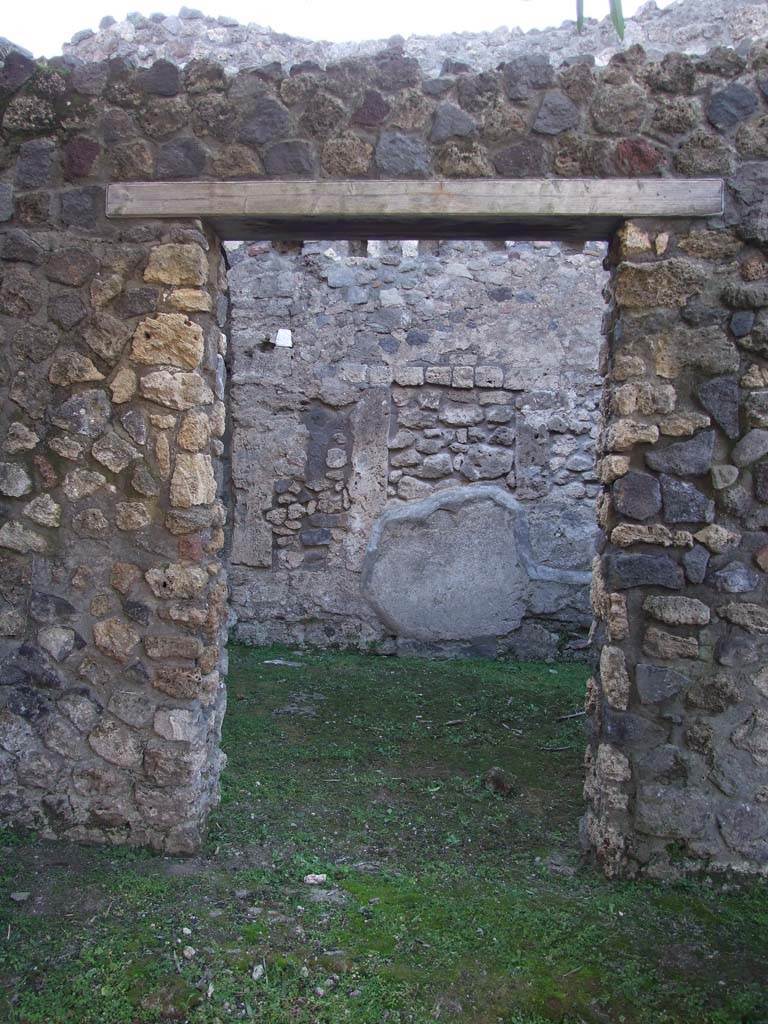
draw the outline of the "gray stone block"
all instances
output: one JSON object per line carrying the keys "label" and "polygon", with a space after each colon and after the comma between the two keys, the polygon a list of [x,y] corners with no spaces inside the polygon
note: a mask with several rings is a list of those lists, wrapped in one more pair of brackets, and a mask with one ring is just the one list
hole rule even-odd
{"label": "gray stone block", "polygon": [[673,477],[662,475],[660,479],[665,522],[673,524],[682,523],[710,523],[714,520],[715,512],[714,502],[691,484],[679,480]]}
{"label": "gray stone block", "polygon": [[699,386],[697,393],[699,399],[704,408],[721,427],[730,439],[737,439],[740,433],[739,412],[739,384],[736,377],[723,377],[706,381]]}
{"label": "gray stone block", "polygon": [[575,104],[560,90],[555,89],[547,92],[542,103],[533,126],[533,130],[541,134],[556,135],[578,126],[579,122],[579,111]]}
{"label": "gray stone block", "polygon": [[704,580],[708,564],[710,559],[710,555],[706,548],[701,545],[696,545],[690,550],[685,552],[682,557],[682,561],[687,579],[692,583],[699,584]]}
{"label": "gray stone block", "polygon": [[628,589],[640,586],[657,586],[669,589],[681,589],[684,582],[682,569],[667,555],[621,554],[609,555],[607,562],[607,584],[615,589]]}
{"label": "gray stone block", "polygon": [[707,581],[719,591],[729,593],[748,593],[754,591],[761,583],[761,575],[741,562],[733,561],[723,568],[708,575]]}
{"label": "gray stone block", "polygon": [[639,696],[643,703],[656,703],[673,697],[690,683],[688,678],[680,673],[664,667],[643,663],[636,665],[635,680]]}
{"label": "gray stone block", "polygon": [[462,640],[505,635],[519,628],[540,584],[559,584],[582,589],[590,577],[590,573],[552,569],[533,560],[524,508],[504,490],[487,485],[442,490],[426,499],[386,511],[374,525],[363,566],[362,591],[388,628],[398,635],[424,641]]}
{"label": "gray stone block", "polygon": [[721,129],[732,127],[752,114],[758,107],[758,98],[752,91],[737,83],[732,83],[725,88],[714,92],[710,100],[707,111],[707,117],[714,126]]}
{"label": "gray stone block", "polygon": [[10,220],[13,215],[13,186],[8,183],[0,183],[0,222],[4,222]]}
{"label": "gray stone block", "polygon": [[732,462],[739,467],[747,466],[768,454],[768,430],[756,428],[749,431],[735,446],[732,453]]}
{"label": "gray stone block", "polygon": [[429,156],[424,142],[420,139],[395,132],[382,132],[375,153],[376,162],[379,172],[385,177],[426,177],[429,172]]}
{"label": "gray stone block", "polygon": [[442,143],[453,137],[467,137],[477,132],[477,126],[473,118],[460,108],[450,103],[442,103],[437,107],[430,135],[431,142]]}
{"label": "gray stone block", "polygon": [[649,451],[645,457],[647,465],[658,472],[677,475],[701,475],[708,472],[712,465],[714,446],[714,430],[699,431],[690,441],[672,443],[665,448]]}
{"label": "gray stone block", "polygon": [[656,515],[661,509],[662,502],[660,485],[658,479],[650,474],[634,471],[630,471],[613,483],[613,501],[617,511],[621,514],[633,519],[643,521]]}

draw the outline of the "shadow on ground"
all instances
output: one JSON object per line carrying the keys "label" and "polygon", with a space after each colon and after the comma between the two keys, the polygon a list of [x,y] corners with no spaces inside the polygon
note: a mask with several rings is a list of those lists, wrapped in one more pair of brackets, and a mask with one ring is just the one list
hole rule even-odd
{"label": "shadow on ground", "polygon": [[[202,855],[188,860],[38,841],[32,836],[0,830],[0,1023],[5,1024],[217,1024],[249,1019],[267,1024],[427,1024],[436,1020],[482,1024],[594,1024],[768,1024],[768,890],[763,882],[609,883],[579,861],[577,837],[581,792],[583,666],[476,661],[448,663],[235,647],[232,653],[223,796]],[[308,874],[327,876],[316,885],[304,883]]]}

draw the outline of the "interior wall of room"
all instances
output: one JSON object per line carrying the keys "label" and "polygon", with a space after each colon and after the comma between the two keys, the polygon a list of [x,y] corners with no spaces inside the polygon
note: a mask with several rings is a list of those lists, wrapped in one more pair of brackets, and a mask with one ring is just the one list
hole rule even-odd
{"label": "interior wall of room", "polygon": [[[244,641],[348,645],[385,652],[514,654],[519,657],[575,656],[586,650],[591,622],[589,576],[597,530],[593,505],[600,489],[596,466],[601,380],[598,370],[604,302],[604,243],[377,242],[228,245],[231,310],[233,541],[229,564],[236,637]],[[440,512],[426,500],[447,490],[456,494],[449,520],[439,527]],[[483,498],[490,485],[521,504],[514,516]],[[529,537],[524,559],[515,550],[513,523],[519,518]],[[389,525],[387,515],[407,502],[412,514],[408,524]],[[292,348],[273,345],[280,329],[292,331]],[[489,570],[502,558],[505,578],[494,580]],[[549,570],[530,577],[525,558]]]}

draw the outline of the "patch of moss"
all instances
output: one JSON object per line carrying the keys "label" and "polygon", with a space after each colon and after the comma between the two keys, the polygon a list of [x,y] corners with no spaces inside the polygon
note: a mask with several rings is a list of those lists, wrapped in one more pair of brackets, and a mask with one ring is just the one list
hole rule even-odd
{"label": "patch of moss", "polygon": [[[431,1024],[436,1019],[477,1024],[598,1024],[764,1024],[768,1019],[768,893],[760,882],[610,883],[580,863],[576,840],[581,804],[582,723],[578,717],[587,671],[584,666],[475,661],[447,663],[271,649],[233,649],[224,745],[230,760],[203,854],[186,862],[134,850],[91,848],[45,842],[7,830],[0,832],[0,1020],[5,1024],[227,1024],[238,1019],[274,1024]],[[487,785],[488,769],[499,769],[504,786]],[[308,873],[326,874],[322,886],[303,884]],[[13,903],[10,892],[30,891],[27,902]],[[280,659],[300,662],[301,668],[266,663]]]}

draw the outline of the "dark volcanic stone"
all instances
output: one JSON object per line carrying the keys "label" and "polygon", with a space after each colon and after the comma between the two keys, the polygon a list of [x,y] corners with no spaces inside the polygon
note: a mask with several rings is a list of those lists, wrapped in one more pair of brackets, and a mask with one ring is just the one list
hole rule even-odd
{"label": "dark volcanic stone", "polygon": [[758,811],[753,803],[740,802],[722,807],[718,813],[718,825],[727,845],[753,862],[764,864],[768,863],[768,814],[764,807]]}
{"label": "dark volcanic stone", "polygon": [[10,262],[22,262],[34,265],[39,265],[44,261],[45,252],[33,237],[26,231],[16,228],[6,229],[0,238],[0,258]]}
{"label": "dark volcanic stone", "polygon": [[15,355],[22,360],[39,363],[53,353],[60,340],[59,332],[50,325],[26,325],[21,325],[11,336],[11,347]]}
{"label": "dark volcanic stone", "polygon": [[184,535],[206,529],[212,525],[214,514],[214,507],[199,507],[187,510],[175,509],[168,512],[165,521],[166,528],[174,535]]}
{"label": "dark volcanic stone", "polygon": [[681,317],[687,324],[698,327],[714,325],[724,323],[728,313],[719,306],[713,307],[696,295],[686,302],[685,306],[681,310]]}
{"label": "dark volcanic stone", "polygon": [[382,123],[391,109],[389,104],[376,90],[366,90],[361,104],[354,112],[351,119],[352,123],[368,127],[373,127]]}
{"label": "dark volcanic stone", "polygon": [[34,620],[41,624],[57,624],[62,619],[67,619],[76,613],[75,607],[67,600],[57,595],[38,591],[33,591],[30,598],[29,613]]}
{"label": "dark volcanic stone", "polygon": [[446,77],[440,77],[426,80],[422,83],[422,91],[426,95],[438,98],[450,91],[454,84],[454,80]]}
{"label": "dark volcanic stone", "polygon": [[83,95],[98,96],[102,94],[108,80],[108,66],[106,60],[82,65],[73,69],[71,81],[76,91]]}
{"label": "dark volcanic stone", "polygon": [[578,126],[579,122],[579,111],[573,102],[560,90],[554,89],[548,91],[545,95],[533,126],[533,131],[548,135],[556,135]]}
{"label": "dark volcanic stone", "polygon": [[201,174],[205,166],[207,155],[206,150],[197,139],[187,138],[175,140],[164,144],[159,148],[156,170],[157,176],[164,179],[187,178],[192,178]]}
{"label": "dark volcanic stone", "polygon": [[88,308],[77,293],[68,293],[52,297],[48,303],[48,314],[51,320],[65,330],[69,330],[84,320],[88,313]]}
{"label": "dark volcanic stone", "polygon": [[706,381],[700,385],[697,391],[697,395],[703,407],[721,427],[729,438],[736,439],[740,435],[739,412],[739,383],[735,377],[723,377]]}
{"label": "dark volcanic stone", "polygon": [[98,186],[90,186],[82,188],[68,190],[61,195],[61,220],[64,225],[90,229],[97,227],[105,205],[104,196],[104,189]]}
{"label": "dark volcanic stone", "polygon": [[496,100],[500,93],[500,78],[497,73],[488,71],[477,75],[469,74],[462,74],[456,85],[459,102],[464,109],[475,112],[479,112]]}
{"label": "dark volcanic stone", "polygon": [[757,109],[758,100],[754,93],[738,83],[733,83],[723,89],[712,94],[707,111],[707,116],[710,122],[717,128],[728,128],[747,118]]}
{"label": "dark volcanic stone", "polygon": [[138,79],[139,88],[148,94],[167,97],[176,96],[180,90],[180,72],[178,67],[169,61],[161,59],[154,62],[152,66],[139,74]]}
{"label": "dark volcanic stone", "polygon": [[65,176],[68,180],[85,177],[91,173],[93,166],[101,151],[101,146],[97,141],[84,136],[75,136],[67,142],[62,151],[63,159],[63,168]]}
{"label": "dark volcanic stone", "polygon": [[634,713],[616,711],[606,707],[603,712],[603,737],[605,741],[621,746],[651,745],[656,746],[667,739],[668,728]]}
{"label": "dark volcanic stone", "polygon": [[264,163],[267,174],[271,176],[304,177],[311,177],[317,174],[317,159],[314,151],[309,143],[299,140],[291,140],[276,143],[268,148],[264,156]]}
{"label": "dark volcanic stone", "polygon": [[299,535],[301,543],[306,546],[325,546],[331,543],[332,537],[330,529],[320,528],[316,529],[306,529],[301,531]]}
{"label": "dark volcanic stone", "polygon": [[754,493],[758,500],[764,503],[768,503],[768,463],[760,463],[753,468]]}
{"label": "dark volcanic stone", "polygon": [[148,435],[148,429],[145,414],[139,409],[131,409],[121,417],[121,424],[135,443],[142,445],[146,443]]}
{"label": "dark volcanic stone", "polygon": [[477,126],[473,118],[463,110],[451,103],[446,102],[439,105],[436,111],[430,135],[431,142],[442,143],[453,137],[467,137],[477,132]]}
{"label": "dark volcanic stone", "polygon": [[113,304],[114,314],[122,318],[130,318],[144,316],[157,310],[159,298],[157,290],[150,287],[136,287],[128,290],[120,294]]}
{"label": "dark volcanic stone", "polygon": [[472,72],[472,67],[465,62],[450,58],[446,58],[443,62],[441,68],[441,74],[448,75],[463,75]]}
{"label": "dark volcanic stone", "polygon": [[190,61],[183,69],[183,79],[186,90],[191,96],[203,93],[225,91],[227,84],[227,78],[223,67],[211,60],[201,58]]}
{"label": "dark volcanic stone", "polygon": [[750,282],[746,283],[730,283],[723,288],[721,296],[726,305],[735,310],[747,309],[752,310],[757,310],[768,307],[768,285],[757,282]]}
{"label": "dark volcanic stone", "polygon": [[136,600],[126,599],[123,603],[123,608],[127,617],[143,626],[148,626],[152,616],[152,612],[148,605]]}
{"label": "dark volcanic stone", "polygon": [[261,145],[282,139],[291,134],[291,119],[289,110],[276,100],[267,96],[260,96],[255,99],[249,110],[249,114],[238,135],[238,141],[250,145]]}
{"label": "dark volcanic stone", "polygon": [[[16,215],[18,222],[28,227],[47,226],[53,227],[56,214],[54,196],[52,192],[44,190],[35,192],[19,193],[16,198]],[[3,187],[0,185],[0,220],[2,220],[2,199]],[[12,210],[10,215],[6,219],[13,215]]]}
{"label": "dark volcanic stone", "polygon": [[747,62],[742,54],[730,46],[717,46],[698,58],[696,62],[699,71],[722,78],[734,78],[740,75],[747,67]]}
{"label": "dark volcanic stone", "polygon": [[725,636],[719,638],[715,646],[715,657],[719,664],[729,667],[740,668],[747,664],[752,664],[763,659],[764,655],[755,643],[753,638],[739,629],[732,629]]}
{"label": "dark volcanic stone", "polygon": [[548,57],[544,55],[532,55],[515,57],[503,66],[504,82],[508,97],[513,100],[521,100],[527,98],[531,89],[545,89],[554,83],[554,72]]}
{"label": "dark volcanic stone", "polygon": [[679,475],[701,475],[709,471],[712,464],[715,435],[713,429],[700,432],[688,441],[673,443],[663,449],[646,452],[645,459],[647,465],[658,472]]}
{"label": "dark volcanic stone", "polygon": [[0,99],[6,99],[13,95],[27,81],[32,77],[36,69],[36,65],[34,61],[18,50],[14,49],[8,53],[0,67]]}
{"label": "dark volcanic stone", "polygon": [[683,789],[678,786],[651,784],[640,784],[636,797],[634,823],[640,833],[672,839],[691,839],[702,836],[708,829],[714,815],[710,794],[693,789]]}
{"label": "dark volcanic stone", "polygon": [[8,183],[0,183],[0,222],[9,221],[13,215],[13,186]]}
{"label": "dark volcanic stone", "polygon": [[650,518],[657,514],[661,508],[661,491],[658,479],[650,474],[634,471],[630,471],[613,484],[613,500],[616,510],[621,514],[640,521]]}
{"label": "dark volcanic stone", "polygon": [[716,502],[719,509],[730,517],[741,518],[748,514],[752,506],[751,496],[740,483],[716,492]]}
{"label": "dark volcanic stone", "polygon": [[753,428],[735,445],[731,454],[732,463],[740,467],[747,466],[764,457],[768,452],[768,430]]}
{"label": "dark volcanic stone", "polygon": [[686,576],[691,583],[698,584],[702,583],[705,577],[710,558],[710,553],[701,545],[695,545],[693,548],[683,554],[682,560]]}
{"label": "dark volcanic stone", "polygon": [[111,404],[103,391],[93,389],[79,393],[68,399],[52,412],[52,422],[63,429],[94,438],[99,436],[103,433],[110,418]]}
{"label": "dark volcanic stone", "polygon": [[429,332],[413,329],[408,331],[406,338],[406,343],[410,346],[417,347],[428,344],[430,336]]}
{"label": "dark volcanic stone", "polygon": [[528,138],[512,144],[496,153],[493,158],[495,169],[501,175],[507,177],[524,177],[545,174],[548,168],[548,157],[546,149],[542,142],[533,138]]}
{"label": "dark volcanic stone", "polygon": [[612,554],[607,557],[607,576],[609,586],[615,589],[627,589],[639,586],[657,586],[669,589],[681,589],[684,583],[683,572],[679,565],[666,555],[633,554]]}
{"label": "dark volcanic stone", "polygon": [[383,132],[376,147],[376,164],[382,175],[394,177],[425,177],[429,172],[429,157],[425,144],[421,139],[394,132]]}
{"label": "dark volcanic stone", "polygon": [[635,680],[639,696],[643,703],[654,703],[662,701],[674,696],[682,689],[688,686],[689,680],[686,676],[667,668],[650,664],[640,664],[636,665]]}
{"label": "dark volcanic stone", "polygon": [[125,111],[119,108],[112,108],[105,113],[101,121],[102,132],[104,141],[111,144],[131,138],[137,135],[137,128],[134,119]]}
{"label": "dark volcanic stone", "polygon": [[740,311],[735,313],[731,316],[730,323],[730,327],[733,334],[736,338],[742,338],[748,335],[754,326],[755,320],[755,314],[751,311]]}
{"label": "dark volcanic stone", "polygon": [[[46,717],[51,713],[52,707],[49,701],[35,687],[42,684],[36,684],[32,686],[16,685],[10,689],[5,700],[5,705],[13,714],[32,722],[36,722]],[[65,685],[62,679],[61,688]]]}
{"label": "dark volcanic stone", "polygon": [[718,571],[708,573],[707,582],[720,592],[731,593],[750,593],[758,587],[761,581],[761,577],[757,572],[740,562],[734,561]]}
{"label": "dark volcanic stone", "polygon": [[418,85],[421,79],[421,73],[419,63],[415,58],[405,57],[402,52],[396,49],[389,49],[374,56],[375,74],[375,84],[385,92],[397,92],[406,87]]}
{"label": "dark volcanic stone", "polygon": [[376,86],[385,92],[397,92],[406,87],[418,85],[421,79],[421,73],[419,63],[415,58],[407,57],[398,49],[392,48],[374,56],[375,73],[374,78]]}
{"label": "dark volcanic stone", "polygon": [[669,476],[661,475],[661,488],[664,512],[664,521],[668,523],[710,523],[714,520],[715,510],[714,502],[692,485]]}
{"label": "dark volcanic stone", "polygon": [[85,249],[72,247],[58,250],[52,254],[45,268],[46,275],[49,279],[58,283],[75,287],[80,287],[90,281],[98,269],[98,264],[91,252]]}
{"label": "dark volcanic stone", "polygon": [[56,164],[56,148],[55,143],[48,139],[32,139],[22,144],[19,149],[15,172],[15,183],[18,189],[34,189],[43,187],[53,182],[55,178]]}

